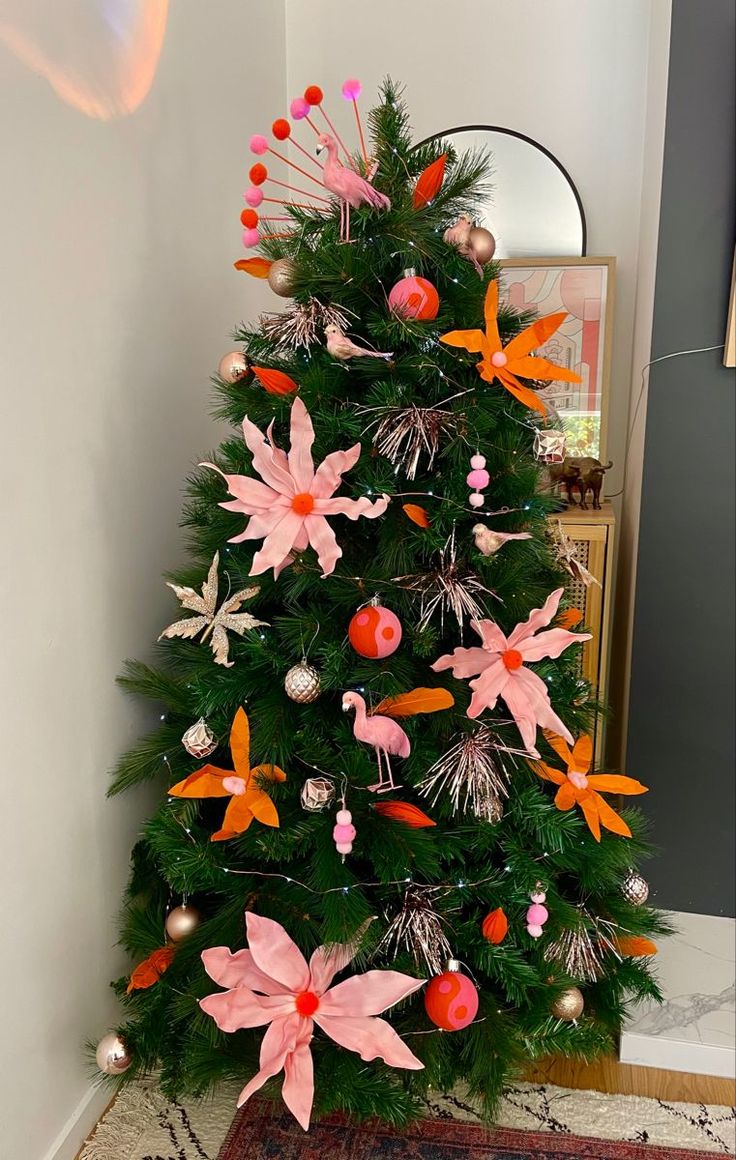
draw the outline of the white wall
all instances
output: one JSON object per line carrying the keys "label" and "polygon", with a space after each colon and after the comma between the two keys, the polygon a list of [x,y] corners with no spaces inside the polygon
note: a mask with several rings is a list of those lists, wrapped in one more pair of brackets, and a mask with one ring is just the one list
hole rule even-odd
{"label": "white wall", "polygon": [[[92,120],[59,99],[47,83],[0,47],[0,152],[3,168],[0,226],[0,372],[3,394],[0,487],[2,510],[2,718],[2,887],[0,1156],[9,1160],[36,1160],[51,1153],[52,1143],[89,1089],[81,1042],[99,1036],[116,1016],[108,980],[125,969],[114,926],[133,840],[148,803],[145,792],[106,801],[107,771],[119,752],[147,727],[146,713],[119,693],[113,682],[124,656],[145,656],[172,607],[160,576],[180,555],[179,514],[183,480],[193,461],[217,441],[208,413],[208,375],[230,343],[229,330],[261,305],[262,287],[231,269],[240,252],[238,216],[249,157],[246,140],[253,123],[283,104],[283,5],[275,2],[177,0],[172,7],[158,74],[150,96],[132,117],[108,121]],[[91,35],[89,20],[65,28],[69,37]],[[33,16],[53,10],[58,0],[38,0]],[[59,1155],[75,1155],[72,1137]]]}

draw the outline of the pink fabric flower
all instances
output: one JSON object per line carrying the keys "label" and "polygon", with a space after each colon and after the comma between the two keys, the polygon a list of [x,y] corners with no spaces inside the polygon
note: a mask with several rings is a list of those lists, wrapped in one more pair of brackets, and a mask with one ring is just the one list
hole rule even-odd
{"label": "pink fabric flower", "polygon": [[311,453],[315,433],[310,416],[301,399],[295,398],[291,410],[291,448],[288,455],[273,443],[271,422],[265,436],[246,416],[243,421],[244,440],[253,457],[253,466],[262,480],[240,475],[227,475],[213,464],[204,463],[223,476],[234,499],[220,504],[226,510],[243,513],[251,517],[244,531],[231,539],[231,543],[264,538],[264,543],[253,559],[249,575],[258,575],[273,567],[275,576],[292,561],[292,552],[305,550],[310,545],[315,549],[325,577],[331,573],[342,553],[326,517],[342,514],[355,521],[361,516],[376,518],[385,512],[390,498],[386,494],[374,502],[363,496],[357,500],[332,497],[342,482],[342,474],[353,467],[360,457],[361,447],[359,443],[347,451],[337,451],[328,455],[315,471]]}
{"label": "pink fabric flower", "polygon": [[241,1092],[237,1106],[241,1106],[271,1077],[284,1070],[283,1100],[302,1127],[308,1130],[314,1093],[313,1070],[310,1043],[315,1023],[339,1045],[358,1053],[364,1061],[380,1058],[393,1067],[421,1070],[423,1066],[386,1021],[374,1017],[420,988],[425,981],[393,971],[371,971],[348,978],[331,988],[332,978],[349,964],[357,948],[349,943],[318,947],[308,964],[281,924],[248,911],[245,917],[249,948],[233,954],[224,946],[202,952],[204,967],[214,981],[230,990],[201,999],[200,1005],[225,1033],[270,1024],[261,1044],[260,1069]]}
{"label": "pink fabric flower", "polygon": [[564,588],[559,588],[548,597],[543,607],[532,611],[527,621],[517,625],[508,639],[493,620],[470,621],[482,641],[481,647],[459,648],[440,658],[431,666],[434,671],[452,670],[456,678],[476,677],[469,684],[474,691],[467,716],[477,718],[484,709],[493,709],[499,696],[504,700],[518,727],[523,741],[530,755],[539,757],[535,746],[537,726],[553,730],[572,744],[573,736],[552,709],[546,685],[526,664],[546,657],[555,658],[571,645],[590,639],[590,634],[574,634],[559,627],[540,632],[555,616]]}

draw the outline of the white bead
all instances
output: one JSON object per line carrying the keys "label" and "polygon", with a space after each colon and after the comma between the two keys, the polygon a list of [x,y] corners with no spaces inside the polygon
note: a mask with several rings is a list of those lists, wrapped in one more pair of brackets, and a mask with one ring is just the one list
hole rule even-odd
{"label": "white bead", "polygon": [[484,502],[484,495],[480,493],[475,492],[470,494],[469,498],[469,502],[471,506],[475,508],[479,508],[483,506]]}

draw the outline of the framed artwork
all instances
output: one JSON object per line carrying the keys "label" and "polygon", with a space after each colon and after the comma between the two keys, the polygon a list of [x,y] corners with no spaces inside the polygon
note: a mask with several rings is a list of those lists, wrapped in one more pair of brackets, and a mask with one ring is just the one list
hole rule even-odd
{"label": "framed artwork", "polygon": [[548,406],[551,418],[559,417],[567,433],[567,454],[571,456],[591,456],[605,462],[613,316],[615,259],[611,257],[573,257],[569,258],[517,258],[501,260],[500,287],[501,299],[517,310],[532,310],[540,316],[563,310],[569,316],[537,353],[578,373],[582,380],[580,384],[559,381],[546,384],[538,393]]}

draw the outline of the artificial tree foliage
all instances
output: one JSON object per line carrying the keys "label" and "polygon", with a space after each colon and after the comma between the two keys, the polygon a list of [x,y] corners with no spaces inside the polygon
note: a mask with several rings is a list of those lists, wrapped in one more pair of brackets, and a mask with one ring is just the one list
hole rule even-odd
{"label": "artificial tree foliage", "polygon": [[[402,579],[435,571],[453,533],[456,562],[489,590],[479,596],[485,611],[507,634],[564,581],[546,530],[557,501],[541,489],[541,469],[532,452],[535,416],[501,387],[479,378],[476,357],[437,341],[452,329],[482,327],[484,291],[499,269],[491,262],[482,276],[442,238],[459,214],[471,214],[489,192],[489,157],[478,154],[459,156],[439,141],[414,147],[402,93],[389,81],[370,117],[370,151],[378,166],[374,184],[391,198],[390,211],[353,210],[350,243],[340,243],[338,213],[290,208],[293,227],[262,243],[267,258],[293,260],[295,303],[315,298],[344,310],[354,340],[394,357],[335,362],[322,343],[294,351],[265,337],[258,323],[242,325],[235,335],[250,363],[284,371],[296,382],[315,426],[314,460],[360,441],[362,456],[343,481],[341,496],[392,496],[386,514],[378,520],[331,518],[344,554],[326,579],[310,547],[279,575],[248,576],[260,540],[231,545],[245,519],[218,506],[228,496],[221,476],[203,467],[190,477],[184,519],[192,559],[170,580],[199,588],[219,550],[221,595],[257,584],[261,590],[246,609],[269,626],[230,639],[231,668],[215,664],[207,641],[166,639],[157,646],[155,663],[129,662],[121,684],[160,706],[163,723],[117,762],[111,793],[153,780],[161,797],[135,848],[120,937],[135,963],[161,945],[167,908],[186,899],[200,910],[204,921],[178,948],[173,963],[154,986],[126,994],[127,978],[114,984],[126,1009],[119,1030],[134,1059],[122,1082],[159,1067],[164,1090],[173,1095],[205,1091],[225,1077],[246,1080],[256,1071],[262,1028],[224,1035],[197,1005],[214,987],[199,958],[207,946],[245,946],[244,911],[249,908],[281,922],[304,952],[364,932],[353,970],[386,967],[425,976],[430,972],[402,946],[387,950],[379,945],[410,884],[443,884],[433,900],[450,947],[478,983],[481,1010],[471,1027],[451,1034],[433,1031],[419,993],[387,1016],[426,1067],[404,1073],[361,1060],[318,1034],[314,1040],[316,1115],[339,1109],[396,1123],[412,1115],[423,1092],[464,1079],[490,1118],[503,1087],[539,1056],[589,1057],[611,1050],[630,1001],[659,996],[648,960],[604,951],[602,977],[593,983],[569,977],[544,958],[546,945],[583,920],[596,938],[601,918],[631,936],[664,932],[665,922],[647,906],[631,906],[620,893],[623,876],[647,851],[644,821],[636,809],[623,810],[632,838],[607,833],[597,843],[578,810],[558,811],[554,791],[519,753],[501,755],[510,779],[502,818],[493,823],[453,809],[446,793],[433,804],[417,790],[432,765],[466,732],[478,726],[467,717],[468,683],[429,669],[438,656],[477,642],[469,624],[438,608],[420,628],[422,597]],[[221,743],[209,761],[230,769],[229,728],[240,705],[249,714],[252,762],[277,764],[288,779],[268,786],[281,820],[278,830],[255,823],[240,837],[212,843],[225,803],[174,799],[166,791],[203,764],[185,753],[180,738],[193,721],[204,716]],[[449,688],[456,700],[453,709],[401,721],[413,744],[410,758],[393,762],[399,788],[386,798],[413,803],[429,813],[437,825],[416,830],[377,813],[375,754],[355,739],[341,700],[347,690],[361,690],[369,703],[421,686]],[[228,473],[254,474],[239,427],[245,414],[263,430],[273,421],[277,444],[287,446],[292,395],[272,395],[253,374],[232,383],[217,379],[215,415],[232,423],[233,434],[206,458]],[[373,447],[375,408],[412,406],[440,405],[453,414],[430,470],[424,455],[412,480]],[[580,675],[578,646],[533,667],[547,682],[553,707],[575,737],[590,729],[599,706]],[[355,611],[375,595],[402,620],[400,649],[384,661],[361,658],[349,645],[345,630]],[[305,778],[326,775],[344,792],[357,830],[352,853],[342,860],[331,837],[336,809],[307,813],[299,802]],[[409,321],[389,312],[387,294],[408,266],[435,284],[442,304],[434,321]],[[297,705],[284,692],[284,675],[305,653],[321,675],[321,696],[311,704]],[[416,210],[411,197],[419,175],[443,151],[448,155],[444,183],[430,203]],[[501,531],[532,533],[486,558],[475,547],[472,529],[478,519]],[[468,507],[468,460],[480,451],[492,478],[480,514]],[[522,749],[516,725],[501,702],[481,718],[500,746]],[[585,1014],[575,1023],[560,1022],[550,1014],[556,995],[579,982],[585,995]],[[542,882],[550,917],[538,941],[525,932],[530,893]],[[504,942],[492,946],[480,931],[484,916],[502,906],[510,926]],[[498,323],[504,343],[530,321],[502,307]],[[420,527],[403,510],[407,502],[423,507],[430,526]],[[538,746],[548,764],[561,764],[538,731]],[[264,1090],[277,1095],[279,1079]]]}

